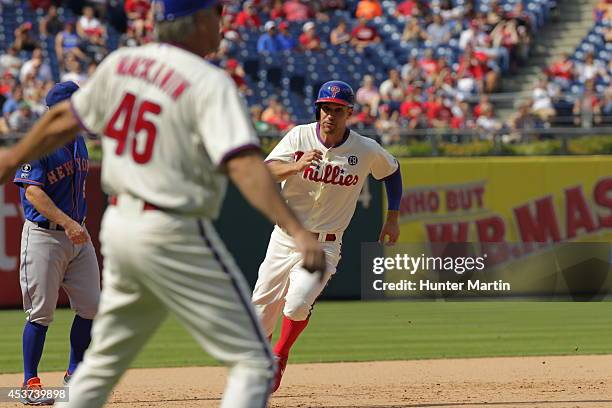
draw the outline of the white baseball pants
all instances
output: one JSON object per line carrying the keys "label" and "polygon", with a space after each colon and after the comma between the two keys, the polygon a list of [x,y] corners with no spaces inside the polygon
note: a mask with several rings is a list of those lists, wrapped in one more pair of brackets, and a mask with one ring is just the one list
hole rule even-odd
{"label": "white baseball pants", "polygon": [[288,318],[295,321],[302,321],[307,319],[317,298],[321,293],[336,270],[337,265],[340,259],[341,241],[341,234],[337,234],[336,242],[321,242],[326,255],[326,262],[327,266],[323,279],[319,281],[319,274],[312,274],[302,268],[302,256],[296,248],[294,239],[276,225],[270,237],[269,244],[265,258],[259,269],[258,279],[254,290],[252,300],[266,336],[269,337],[273,334],[278,317],[281,312]]}
{"label": "white baseball pants", "polygon": [[103,287],[99,311],[92,328],[92,342],[70,383],[70,401],[57,406],[75,408],[91,408],[102,407],[109,393],[145,343],[163,321],[168,310],[174,314],[207,352],[230,367],[229,378],[221,404],[222,408],[265,407],[268,401],[270,382],[274,372],[274,363],[271,352],[249,301],[248,286],[209,221],[158,211],[143,211],[143,202],[128,196],[119,196],[117,205],[109,207],[104,216],[101,233],[102,251],[104,256]]}

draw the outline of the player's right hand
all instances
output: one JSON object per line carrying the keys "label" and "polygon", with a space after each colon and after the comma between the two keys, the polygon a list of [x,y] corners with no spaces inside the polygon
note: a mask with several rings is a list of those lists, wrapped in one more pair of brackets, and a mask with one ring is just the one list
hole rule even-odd
{"label": "player's right hand", "polygon": [[312,273],[320,273],[319,279],[322,280],[326,269],[326,264],[325,253],[318,241],[314,238],[313,234],[305,230],[300,231],[293,236],[297,248],[301,253],[303,258],[302,267]]}
{"label": "player's right hand", "polygon": [[71,221],[64,227],[65,233],[72,243],[76,245],[81,245],[86,243],[91,240],[90,236],[88,232],[85,228],[75,221]]}
{"label": "player's right hand", "polygon": [[297,165],[297,169],[298,173],[302,171],[311,166],[316,166],[323,157],[323,153],[319,150],[311,150],[304,153],[296,163]]}

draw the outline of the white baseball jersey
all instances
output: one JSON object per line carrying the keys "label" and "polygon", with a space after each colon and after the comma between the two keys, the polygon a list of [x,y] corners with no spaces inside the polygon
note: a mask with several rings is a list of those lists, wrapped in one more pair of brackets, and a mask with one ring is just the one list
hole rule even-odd
{"label": "white baseball jersey", "polygon": [[103,134],[103,153],[102,182],[106,193],[118,195],[126,193],[169,211],[212,218],[217,217],[226,186],[226,177],[216,170],[224,159],[238,150],[251,148],[259,143],[248,116],[245,105],[231,79],[225,72],[192,53],[172,45],[153,43],[142,47],[121,49],[113,53],[103,61],[87,84],[72,96],[72,107],[84,127],[92,133]]}
{"label": "white baseball jersey", "polygon": [[320,139],[317,122],[296,127],[287,134],[267,157],[266,161],[277,161],[292,162],[297,161],[305,152],[315,149],[323,151],[323,158],[317,167],[310,167],[298,174],[287,178],[282,184],[282,194],[308,230],[315,232],[343,232],[347,227],[353,215],[359,195],[368,175],[372,174],[374,178],[380,180],[394,173],[398,168],[398,162],[374,140],[362,136],[351,130],[340,145],[329,148],[325,147]]}

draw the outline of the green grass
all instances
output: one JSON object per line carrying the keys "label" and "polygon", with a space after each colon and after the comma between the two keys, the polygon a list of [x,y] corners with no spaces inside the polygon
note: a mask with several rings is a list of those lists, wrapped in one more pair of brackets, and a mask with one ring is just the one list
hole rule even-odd
{"label": "green grass", "polygon": [[[512,302],[322,302],[317,305],[309,326],[294,348],[291,362],[318,362],[477,357],[488,356],[562,355],[589,354],[612,354],[612,302],[594,303]],[[216,364],[196,344],[176,320],[170,318],[165,322],[133,364],[137,367],[197,366]],[[0,311],[0,373],[17,372],[21,371],[21,334],[24,315],[19,311]],[[41,371],[65,370],[68,353],[68,336],[72,315],[69,310],[59,310],[47,336]]]}

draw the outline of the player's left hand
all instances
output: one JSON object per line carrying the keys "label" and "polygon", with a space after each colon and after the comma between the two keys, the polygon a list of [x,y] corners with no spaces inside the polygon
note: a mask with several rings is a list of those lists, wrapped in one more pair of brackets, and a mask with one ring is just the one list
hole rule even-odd
{"label": "player's left hand", "polygon": [[380,233],[379,239],[379,243],[389,246],[393,246],[397,241],[399,237],[400,233],[399,223],[397,221],[393,221],[387,220],[383,226]]}
{"label": "player's left hand", "polygon": [[12,154],[9,149],[0,149],[0,185],[4,184],[13,178],[17,169],[17,167],[12,166],[12,160],[9,160],[12,158]]}

